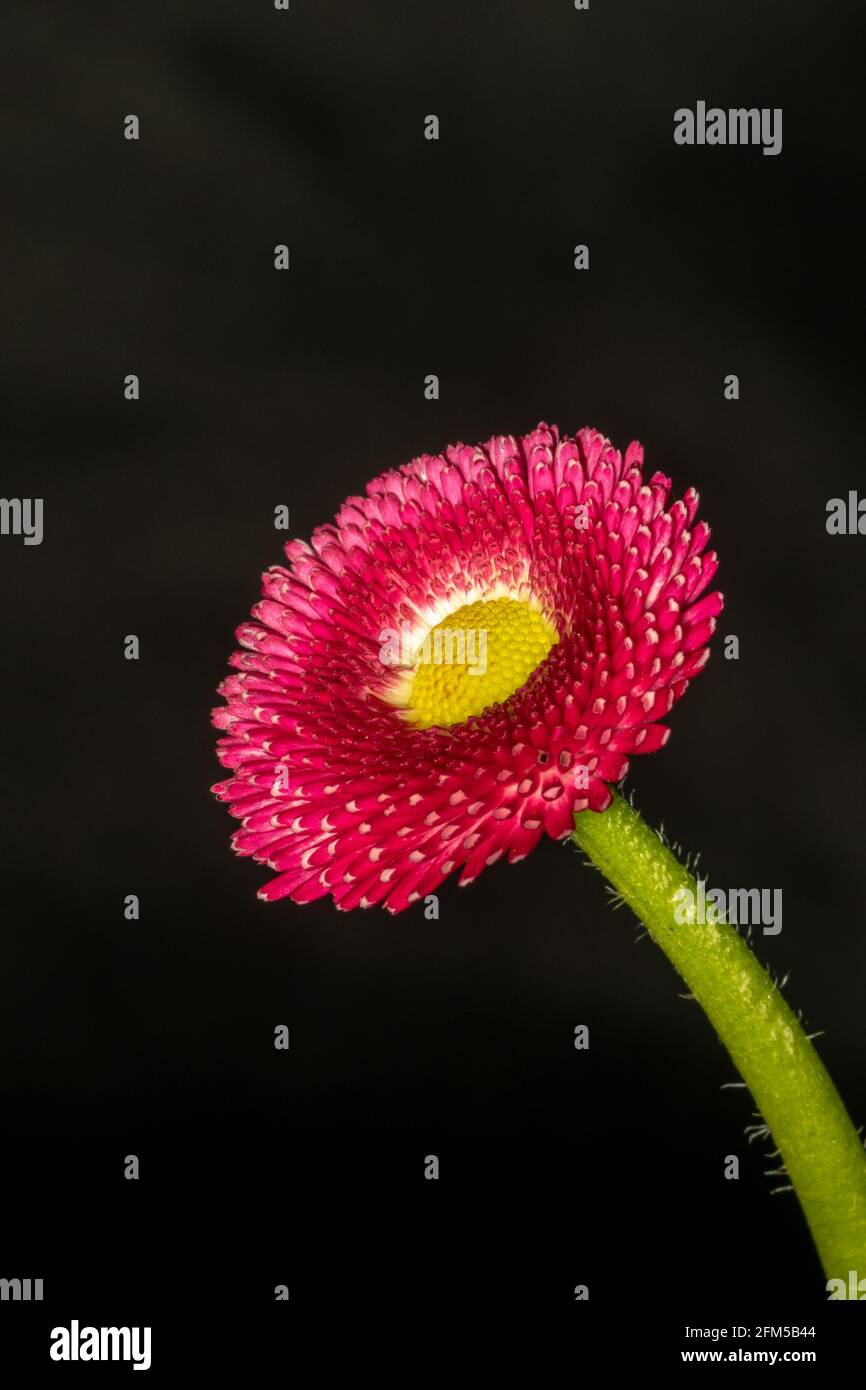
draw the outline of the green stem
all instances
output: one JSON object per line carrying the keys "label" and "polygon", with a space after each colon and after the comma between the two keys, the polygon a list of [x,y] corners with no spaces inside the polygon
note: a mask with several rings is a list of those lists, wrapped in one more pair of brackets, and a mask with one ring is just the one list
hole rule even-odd
{"label": "green stem", "polygon": [[697,882],[621,795],[615,794],[613,804],[605,813],[583,812],[575,815],[574,840],[638,916],[655,942],[662,948],[704,1010],[741,1075],[771,1133],[807,1219],[827,1277],[849,1281],[850,1270],[866,1277],[866,1153],[825,1067],[777,987],[735,927],[723,922],[699,922],[693,918],[714,913],[684,912],[677,894],[687,888],[697,901]]}

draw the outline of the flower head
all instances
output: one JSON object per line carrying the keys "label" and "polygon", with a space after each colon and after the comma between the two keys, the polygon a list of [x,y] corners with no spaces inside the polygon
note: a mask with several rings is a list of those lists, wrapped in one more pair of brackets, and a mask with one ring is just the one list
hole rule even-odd
{"label": "flower head", "polygon": [[240,821],[232,846],[277,872],[258,896],[307,902],[329,893],[341,909],[382,903],[395,913],[425,895],[458,868],[463,885],[505,854],[512,863],[526,856],[543,835],[567,837],[577,810],[605,810],[632,754],[655,751],[668,740],[662,719],[705,663],[722,595],[702,596],[718,567],[705,522],[693,524],[699,500],[694,488],[669,504],[670,480],[659,472],[644,481],[642,447],[633,441],[622,456],[601,434],[585,428],[572,439],[543,424],[525,437],[500,436],[474,447],[459,444],[380,475],[311,538],[286,544],[287,566],[273,566],[263,577],[263,597],[236,634],[240,647],[219,690],[225,702],[214,713],[220,760],[232,775],[213,789]]}

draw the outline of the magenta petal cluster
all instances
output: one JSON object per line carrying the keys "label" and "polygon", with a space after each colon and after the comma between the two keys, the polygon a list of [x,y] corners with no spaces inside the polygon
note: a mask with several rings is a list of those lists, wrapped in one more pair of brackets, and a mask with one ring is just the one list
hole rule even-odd
{"label": "magenta petal cluster", "polygon": [[[584,428],[572,439],[543,424],[525,437],[499,436],[478,447],[458,444],[379,476],[311,538],[286,544],[287,565],[271,567],[263,577],[263,597],[236,634],[239,645],[212,718],[220,731],[219,759],[232,775],[213,789],[239,821],[232,847],[275,871],[258,896],[307,902],[329,894],[340,909],[382,904],[396,913],[432,891],[456,870],[463,885],[503,856],[516,863],[546,836],[568,837],[576,810],[605,810],[632,754],[652,752],[668,741],[669,729],[660,722],[709,658],[707,643],[723,605],[720,592],[703,596],[718,566],[693,488],[671,503],[671,480],[658,472],[644,480],[642,447],[633,441],[622,455],[598,432]],[[409,624],[413,631],[478,598],[504,594],[531,604],[552,622],[560,639],[514,695],[457,725],[420,728],[407,721],[388,696],[393,675],[381,661],[382,633]]]}

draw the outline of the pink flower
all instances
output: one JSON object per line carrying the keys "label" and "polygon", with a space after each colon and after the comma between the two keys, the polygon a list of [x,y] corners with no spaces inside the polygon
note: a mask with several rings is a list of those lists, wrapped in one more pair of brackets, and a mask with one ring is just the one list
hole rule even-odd
{"label": "pink flower", "polygon": [[512,863],[524,858],[543,835],[568,837],[576,810],[605,810],[632,754],[656,751],[670,736],[663,719],[709,657],[707,643],[723,605],[720,592],[700,598],[718,569],[705,522],[693,523],[699,499],[693,488],[669,506],[670,479],[657,472],[644,482],[642,447],[633,441],[622,456],[603,436],[587,428],[572,439],[543,424],[526,437],[495,437],[482,446],[457,445],[379,476],[306,543],[287,543],[288,567],[274,566],[263,576],[263,597],[236,635],[241,646],[219,691],[225,702],[214,713],[221,762],[233,775],[213,789],[240,821],[232,846],[277,872],[258,896],[308,902],[329,893],[342,909],[381,903],[395,913],[429,893],[457,868],[463,885],[505,854]]}

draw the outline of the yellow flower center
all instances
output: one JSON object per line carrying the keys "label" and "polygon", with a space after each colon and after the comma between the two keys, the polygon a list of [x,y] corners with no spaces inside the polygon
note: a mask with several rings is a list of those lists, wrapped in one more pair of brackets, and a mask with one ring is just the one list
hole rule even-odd
{"label": "yellow flower center", "polygon": [[540,613],[525,602],[505,597],[465,604],[428,632],[413,658],[415,672],[408,701],[408,718],[420,728],[458,724],[508,698],[521,687],[559,639],[555,627]]}

